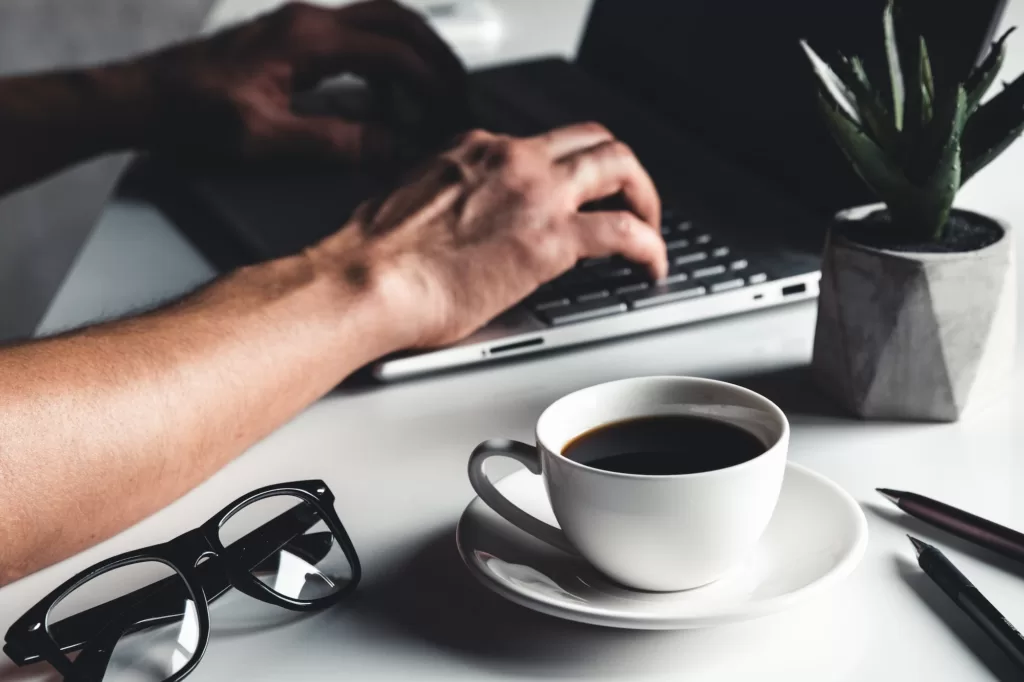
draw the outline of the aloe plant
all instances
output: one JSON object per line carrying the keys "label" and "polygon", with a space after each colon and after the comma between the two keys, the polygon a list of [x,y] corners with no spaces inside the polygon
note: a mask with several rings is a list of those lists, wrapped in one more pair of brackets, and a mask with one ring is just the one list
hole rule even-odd
{"label": "aloe plant", "polygon": [[830,64],[817,55],[805,41],[801,42],[819,79],[819,101],[830,132],[860,177],[888,208],[892,228],[908,241],[941,241],[955,195],[962,185],[1001,153],[1024,131],[1024,75],[1011,83],[985,103],[981,101],[996,78],[1004,60],[1006,39],[1014,29],[1010,29],[995,41],[985,57],[962,83],[934,77],[932,64],[924,37],[909,34],[890,0],[882,13],[886,69],[884,89],[872,83],[860,57],[838,55]]}

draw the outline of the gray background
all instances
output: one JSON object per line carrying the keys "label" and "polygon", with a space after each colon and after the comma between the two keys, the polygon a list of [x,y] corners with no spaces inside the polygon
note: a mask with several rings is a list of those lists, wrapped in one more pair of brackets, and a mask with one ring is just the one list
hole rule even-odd
{"label": "gray background", "polygon": [[[128,157],[122,153],[90,161],[0,200],[0,341],[26,337],[33,332],[104,206]],[[126,57],[196,33],[214,0],[0,0],[0,76],[106,61]]]}

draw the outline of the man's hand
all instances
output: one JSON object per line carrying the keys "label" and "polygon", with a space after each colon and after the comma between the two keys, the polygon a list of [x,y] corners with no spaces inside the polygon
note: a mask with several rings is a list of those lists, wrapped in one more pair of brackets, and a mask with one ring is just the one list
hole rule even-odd
{"label": "man's hand", "polygon": [[[132,149],[148,149],[191,158],[295,159],[352,162],[384,162],[402,143],[394,133],[412,134],[422,143],[427,132],[442,140],[465,128],[465,73],[459,61],[418,15],[389,0],[374,0],[331,10],[295,3],[253,21],[204,39],[178,45],[135,60],[91,68],[0,79],[0,195],[95,155]],[[330,116],[301,116],[292,111],[292,95],[313,87],[320,79],[348,72],[364,77],[376,92],[399,95],[421,113],[416,130],[396,131],[380,120],[356,121]]]}
{"label": "man's hand", "polygon": [[354,161],[376,161],[392,152],[397,142],[394,133],[380,122],[358,122],[331,116],[301,116],[292,111],[292,94],[310,89],[325,78],[349,72],[364,78],[371,86],[397,87],[424,107],[424,115],[436,126],[464,123],[466,75],[461,62],[418,14],[389,0],[372,0],[331,10],[304,3],[293,3],[244,25],[223,32],[208,39],[173,47],[145,58],[133,65],[151,85],[154,126],[149,133],[149,146],[178,155],[195,156],[227,155],[250,159],[290,157]]}
{"label": "man's hand", "polygon": [[[369,202],[360,207],[349,226],[307,252],[321,269],[336,269],[348,287],[369,281],[386,308],[387,334],[396,348],[440,346],[461,339],[531,293],[537,286],[562,274],[582,258],[620,254],[647,267],[655,280],[667,273],[666,249],[660,234],[660,202],[652,181],[628,147],[597,124],[583,124],[560,129],[535,138],[519,139],[475,131],[426,166],[415,179],[381,202]],[[621,193],[631,210],[580,212],[581,205]]]}
{"label": "man's hand", "polygon": [[[144,315],[0,350],[0,540],[0,585],[116,533],[178,497],[328,391],[355,370],[399,348],[434,347],[462,338],[582,258],[619,253],[647,266],[655,279],[666,274],[665,247],[658,230],[660,203],[650,179],[630,151],[600,126],[578,125],[526,140],[475,132],[421,170],[415,179],[382,201],[363,204],[349,226],[301,254],[240,269],[179,302]],[[581,205],[621,194],[629,211],[580,211]],[[118,504],[110,505],[110,490],[118,491]]]}

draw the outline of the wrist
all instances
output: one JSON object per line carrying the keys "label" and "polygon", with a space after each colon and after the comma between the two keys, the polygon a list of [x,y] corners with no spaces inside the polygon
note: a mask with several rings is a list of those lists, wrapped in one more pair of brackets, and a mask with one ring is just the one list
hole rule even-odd
{"label": "wrist", "polygon": [[361,239],[356,238],[360,233],[359,226],[352,225],[304,252],[303,257],[308,259],[331,299],[344,308],[351,309],[356,313],[347,316],[358,324],[363,341],[369,342],[373,349],[373,360],[417,345],[415,301],[410,308],[409,288],[401,268],[397,267],[381,254],[372,253],[372,248]]}
{"label": "wrist", "polygon": [[94,112],[91,118],[97,138],[106,150],[115,151],[145,148],[152,137],[156,125],[158,109],[154,83],[143,62],[124,62],[91,68],[83,71],[83,79],[87,84],[95,105],[89,109]]}
{"label": "wrist", "polygon": [[388,336],[385,316],[372,289],[348,286],[323,267],[311,253],[298,254],[241,268],[232,272],[214,285],[183,302],[183,311],[199,314],[203,325],[213,326],[216,335],[235,336],[246,329],[247,344],[262,344],[261,354],[265,360],[279,366],[281,357],[297,372],[315,375],[312,384],[323,384],[313,392],[328,390],[358,369],[395,350],[393,339]]}

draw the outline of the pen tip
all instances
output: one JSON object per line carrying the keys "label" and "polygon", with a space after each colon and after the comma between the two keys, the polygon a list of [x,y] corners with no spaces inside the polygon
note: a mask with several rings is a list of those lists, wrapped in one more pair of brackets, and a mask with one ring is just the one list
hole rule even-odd
{"label": "pen tip", "polygon": [[899,492],[891,489],[881,488],[876,488],[877,492],[891,502],[898,505],[900,500],[900,496]]}
{"label": "pen tip", "polygon": [[907,536],[914,548],[918,556],[930,545],[908,534]]}

